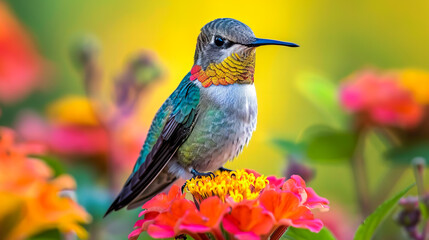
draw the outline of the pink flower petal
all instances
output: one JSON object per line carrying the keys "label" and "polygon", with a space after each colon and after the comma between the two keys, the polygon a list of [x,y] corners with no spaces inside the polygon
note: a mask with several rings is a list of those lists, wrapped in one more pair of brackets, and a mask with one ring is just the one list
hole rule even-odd
{"label": "pink flower petal", "polygon": [[235,237],[240,240],[260,240],[261,238],[257,235],[252,232],[245,232],[237,234],[236,233]]}
{"label": "pink flower petal", "polygon": [[169,226],[157,225],[150,225],[147,231],[150,236],[154,238],[171,238],[175,236],[175,234],[174,229]]}
{"label": "pink flower petal", "polygon": [[305,188],[305,189],[307,193],[307,199],[306,204],[311,208],[329,208],[328,203],[329,205],[329,200],[325,198],[318,196],[312,188],[309,187]]}
{"label": "pink flower petal", "polygon": [[128,235],[128,239],[131,240],[137,240],[140,235],[141,234],[143,230],[140,228],[134,230]]}
{"label": "pink flower petal", "polygon": [[304,228],[308,229],[313,232],[318,232],[323,228],[323,224],[321,220],[319,219],[307,220],[293,220],[291,224],[291,226],[298,228]]}
{"label": "pink flower petal", "polygon": [[179,230],[182,230],[196,233],[200,233],[209,232],[211,230],[210,228],[203,225],[192,224],[194,225],[188,224],[190,225],[181,225],[179,226]]}
{"label": "pink flower petal", "polygon": [[272,187],[276,188],[278,187],[282,187],[280,186],[284,183],[285,179],[284,177],[280,178],[278,178],[275,176],[271,176],[267,177],[268,182],[269,180],[269,185]]}

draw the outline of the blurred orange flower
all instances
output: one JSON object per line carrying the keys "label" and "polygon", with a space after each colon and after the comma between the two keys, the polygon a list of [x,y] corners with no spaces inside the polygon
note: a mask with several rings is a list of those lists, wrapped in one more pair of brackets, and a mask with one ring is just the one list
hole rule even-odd
{"label": "blurred orange flower", "polygon": [[32,90],[40,85],[42,70],[44,62],[42,58],[38,53],[29,35],[21,25],[15,18],[9,10],[3,0],[0,4],[0,102],[7,103],[11,103],[16,101],[28,94]]}
{"label": "blurred orange flower", "polygon": [[81,238],[87,238],[87,233],[80,224],[85,223],[89,223],[91,218],[85,210],[69,197],[66,196],[67,190],[72,190],[76,187],[73,179],[67,175],[62,175],[53,179],[53,172],[46,164],[39,160],[27,157],[29,150],[28,145],[19,144],[15,143],[14,134],[12,130],[0,128],[0,170],[0,200],[1,204],[0,211],[0,227],[4,235],[5,239],[25,239],[33,235],[49,229],[56,228],[63,232],[74,232]]}
{"label": "blurred orange flower", "polygon": [[316,208],[326,208],[329,203],[327,199],[318,196],[313,189],[306,187],[305,182],[298,176],[294,175],[287,181],[283,178],[279,179],[273,176],[267,178],[252,170],[239,170],[230,172],[224,171],[216,171],[214,178],[207,176],[198,177],[187,181],[184,189],[191,193],[195,202],[185,199],[178,186],[173,185],[168,194],[161,193],[142,206],[143,210],[138,217],[144,216],[144,219],[138,220],[135,225],[135,230],[129,235],[129,239],[135,240],[144,230],[153,238],[168,238],[186,234],[196,239],[208,239],[207,233],[211,233],[215,239],[225,239],[225,236],[234,237],[238,239],[259,239],[277,233],[273,239],[278,239],[289,226],[308,229],[317,233],[324,225],[319,219],[315,219],[311,209]]}
{"label": "blurred orange flower", "polygon": [[429,104],[429,74],[428,72],[416,69],[407,69],[399,72],[400,82],[401,86],[411,92],[414,98],[418,103],[423,104]]}

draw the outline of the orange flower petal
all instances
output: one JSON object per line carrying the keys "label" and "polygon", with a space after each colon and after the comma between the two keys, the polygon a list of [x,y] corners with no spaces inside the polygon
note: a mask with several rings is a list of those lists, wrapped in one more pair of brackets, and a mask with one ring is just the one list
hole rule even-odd
{"label": "orange flower petal", "polygon": [[270,214],[264,211],[264,209],[258,206],[254,207],[250,206],[247,204],[237,204],[232,210],[230,214],[226,214],[222,222],[225,230],[233,234],[239,239],[252,238],[264,235],[268,233],[273,227],[274,221]]}
{"label": "orange flower petal", "polygon": [[220,232],[219,225],[224,215],[229,209],[229,205],[221,201],[218,197],[214,196],[206,199],[201,202],[200,207],[200,211],[196,211],[198,210],[188,212],[183,218],[180,224],[180,230],[186,230],[192,232],[204,233],[205,232],[212,231],[216,233]]}
{"label": "orange flower petal", "polygon": [[323,226],[320,220],[314,218],[313,214],[311,212],[307,207],[300,205],[300,200],[294,193],[290,192],[278,192],[274,190],[267,190],[262,193],[259,199],[260,202],[263,207],[272,214],[276,221],[277,225],[282,225],[298,227],[302,228],[306,228],[317,233]]}

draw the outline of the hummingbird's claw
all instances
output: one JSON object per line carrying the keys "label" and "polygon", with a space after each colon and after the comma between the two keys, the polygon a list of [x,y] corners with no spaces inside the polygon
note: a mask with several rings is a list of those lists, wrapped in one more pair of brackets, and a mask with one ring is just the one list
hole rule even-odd
{"label": "hummingbird's claw", "polygon": [[[191,172],[191,174],[194,176],[190,179],[194,179],[204,176],[208,176],[212,179],[214,179],[216,175],[212,172],[208,172],[202,173],[199,172],[194,169],[192,169]],[[181,189],[182,194],[183,193],[185,189],[187,182],[186,182],[182,185]]]}
{"label": "hummingbird's claw", "polygon": [[182,234],[177,236],[176,235],[175,240],[177,239],[181,239],[186,240],[187,239],[186,235]]}
{"label": "hummingbird's claw", "polygon": [[193,179],[203,176],[208,176],[212,178],[213,179],[215,178],[215,174],[212,172],[201,173],[197,171],[194,168],[193,170],[192,168],[191,173],[194,176],[192,177]]}
{"label": "hummingbird's claw", "polygon": [[[191,174],[194,176],[190,179],[194,179],[204,176],[208,176],[212,179],[214,179],[216,175],[212,172],[208,172],[202,173],[199,172],[194,169],[192,169],[191,172]],[[183,193],[185,189],[187,182],[186,182],[182,185],[181,189],[182,194]]]}
{"label": "hummingbird's claw", "polygon": [[[222,172],[228,172],[229,173],[235,171],[227,168],[221,167],[218,169],[218,170]],[[235,176],[235,173],[234,173],[232,174],[231,175],[231,176]]]}
{"label": "hummingbird's claw", "polygon": [[230,172],[235,171],[227,168],[221,167],[217,170],[224,172],[222,171],[228,172]]}

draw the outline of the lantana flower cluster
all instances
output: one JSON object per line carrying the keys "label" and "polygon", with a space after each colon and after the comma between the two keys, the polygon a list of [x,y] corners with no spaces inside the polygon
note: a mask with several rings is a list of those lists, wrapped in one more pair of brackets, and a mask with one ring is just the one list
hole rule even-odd
{"label": "lantana flower cluster", "polygon": [[73,199],[70,193],[76,186],[74,179],[68,175],[61,175],[55,178],[51,168],[47,166],[44,162],[38,159],[29,157],[29,154],[39,153],[44,149],[38,146],[27,144],[19,144],[15,142],[15,136],[12,130],[0,127],[0,213],[1,239],[26,239],[41,232],[52,229],[57,229],[64,233],[75,233],[81,239],[87,238],[87,233],[81,224],[90,222],[91,218],[89,214],[79,205]]}
{"label": "lantana flower cluster", "polygon": [[[308,187],[300,176],[294,175],[289,179],[263,176],[252,170],[239,170],[230,172],[224,171],[216,171],[214,178],[207,176],[198,177],[187,181],[183,193],[178,185],[173,185],[168,193],[160,193],[142,206],[143,210],[138,217],[144,217],[137,221],[134,227],[136,228],[129,236],[129,240],[135,240],[145,230],[152,238],[166,238],[179,237],[183,235],[188,235],[195,239],[259,239],[278,239],[289,226],[308,229],[313,232],[319,232],[323,226],[322,220],[315,218],[311,210],[315,208],[328,209],[329,200],[318,196],[312,188]],[[186,192],[191,193],[193,201],[186,199]]]}

